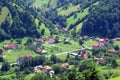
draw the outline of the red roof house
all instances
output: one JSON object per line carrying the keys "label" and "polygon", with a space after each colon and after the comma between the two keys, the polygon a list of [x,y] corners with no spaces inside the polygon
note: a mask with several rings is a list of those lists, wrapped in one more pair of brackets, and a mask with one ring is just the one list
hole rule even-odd
{"label": "red roof house", "polygon": [[83,54],[82,57],[85,61],[86,60],[88,59],[88,55],[87,54]]}
{"label": "red roof house", "polygon": [[95,48],[96,48],[100,49],[105,47],[104,43],[100,42],[101,43],[93,43],[92,47]]}
{"label": "red roof house", "polygon": [[5,50],[6,49],[16,49],[17,47],[17,45],[13,43],[8,43],[8,44],[3,46]]}
{"label": "red roof house", "polygon": [[51,36],[49,36],[46,38],[50,44],[55,43],[55,39]]}
{"label": "red roof house", "polygon": [[44,38],[39,38],[38,40],[39,42],[44,43]]}
{"label": "red roof house", "polygon": [[114,38],[116,39],[116,41],[120,41],[120,37]]}
{"label": "red roof house", "polygon": [[113,53],[117,52],[116,51],[115,49],[109,49],[108,52]]}
{"label": "red roof house", "polygon": [[67,63],[59,63],[59,66],[66,68],[70,65]]}

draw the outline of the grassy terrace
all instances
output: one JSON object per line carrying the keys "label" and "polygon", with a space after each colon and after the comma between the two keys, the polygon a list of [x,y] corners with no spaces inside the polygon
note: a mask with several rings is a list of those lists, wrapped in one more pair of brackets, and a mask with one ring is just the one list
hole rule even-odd
{"label": "grassy terrace", "polygon": [[71,40],[71,44],[65,44],[61,43],[55,44],[48,44],[47,42],[44,44],[42,45],[46,48],[44,49],[48,51],[48,54],[52,54],[65,52],[74,50],[82,48],[78,43],[78,42],[73,41],[75,40]]}
{"label": "grassy terrace", "polygon": [[[49,55],[58,53],[67,52],[65,51],[70,51],[82,48],[78,43],[77,41],[71,40],[71,44],[63,44],[63,42],[55,44],[49,44],[47,40],[45,43],[44,45],[43,43],[43,45],[45,49],[48,53],[45,55]],[[22,43],[20,44],[18,44],[19,49],[13,50],[6,50],[4,53],[4,58],[9,62],[16,62],[17,58],[21,56],[24,56],[28,54],[32,54],[34,56],[39,56],[39,54],[37,54],[33,51],[35,50],[30,50],[25,47],[24,45],[28,39],[28,37],[22,39]],[[6,44],[11,42],[10,41],[14,42],[12,43],[16,43],[16,40],[12,40],[6,41],[8,40],[4,41],[0,43],[0,47],[1,47]],[[65,60],[65,55],[64,58]],[[60,56],[62,56],[61,54]]]}
{"label": "grassy terrace", "polygon": [[[57,2],[57,0],[35,0],[34,4],[33,5],[33,6],[40,7],[40,8],[48,5],[48,2],[51,7],[55,7]],[[50,1],[51,1],[51,2],[50,3]]]}
{"label": "grassy terrace", "polygon": [[34,4],[32,5],[39,7],[43,7],[43,6],[48,4],[49,0],[35,0]]}
{"label": "grassy terrace", "polygon": [[89,8],[86,8],[86,10],[85,8],[83,12],[76,13],[77,17],[75,18],[74,19],[74,15],[68,18],[67,19],[67,23],[68,23],[67,27],[68,27],[72,24],[75,24],[78,20],[83,18],[87,15],[89,14],[89,10],[88,12]]}
{"label": "grassy terrace", "polygon": [[80,5],[77,5],[75,6],[71,4],[68,6],[68,9],[63,9],[63,7],[58,8],[57,10],[59,15],[67,16],[71,13],[79,10],[80,9]]}

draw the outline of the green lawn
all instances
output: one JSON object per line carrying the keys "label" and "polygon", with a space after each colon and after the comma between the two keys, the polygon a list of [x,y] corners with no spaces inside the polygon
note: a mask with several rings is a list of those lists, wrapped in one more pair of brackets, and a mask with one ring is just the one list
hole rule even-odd
{"label": "green lawn", "polygon": [[120,46],[120,41],[115,41],[114,45],[119,46]]}
{"label": "green lawn", "polygon": [[14,73],[12,74],[7,74],[3,76],[0,76],[0,78],[11,78],[11,76],[15,76],[17,74]]}
{"label": "green lawn", "polygon": [[61,55],[57,55],[57,57],[64,61],[66,59],[67,55],[67,54],[62,55],[64,54],[59,54]]}
{"label": "green lawn", "polygon": [[80,9],[80,5],[77,5],[75,6],[71,4],[67,7],[69,8],[65,10],[64,8],[63,10],[63,7],[58,8],[57,10],[59,15],[67,16],[71,13],[79,10]]}
{"label": "green lawn", "polygon": [[49,6],[48,5],[48,3],[50,7],[48,8],[54,8],[56,6],[57,2],[57,0],[35,0],[35,3],[34,1],[33,6],[40,7],[40,8],[45,7]]}
{"label": "green lawn", "polygon": [[82,28],[83,22],[79,23],[76,27],[76,32],[80,32],[78,31]]}
{"label": "green lawn", "polygon": [[78,20],[83,18],[87,15],[89,14],[89,10],[88,12],[89,8],[86,8],[86,10],[85,8],[83,12],[76,13],[77,17],[75,18],[74,19],[74,15],[68,18],[67,19],[67,23],[68,23],[67,27],[68,27],[72,24],[75,24]]}
{"label": "green lawn", "polygon": [[34,4],[32,5],[39,7],[43,7],[43,6],[48,4],[49,0],[35,0]]}
{"label": "green lawn", "polygon": [[8,8],[7,7],[3,7],[2,10],[0,17],[0,24],[4,21],[5,21],[6,18],[9,12]]}
{"label": "green lawn", "polygon": [[34,76],[34,74],[28,74],[25,78],[24,80],[31,80],[32,76]]}
{"label": "green lawn", "polygon": [[93,41],[91,38],[90,40],[84,41],[84,44],[89,47],[92,47],[92,44],[97,41]]}
{"label": "green lawn", "polygon": [[47,42],[44,44],[42,45],[46,48],[44,49],[48,51],[48,54],[53,54],[60,53],[68,51],[76,50],[77,49],[81,49],[82,47],[78,44],[79,43],[73,40],[71,40],[71,44],[63,44],[63,41],[62,43],[54,44],[50,44]]}

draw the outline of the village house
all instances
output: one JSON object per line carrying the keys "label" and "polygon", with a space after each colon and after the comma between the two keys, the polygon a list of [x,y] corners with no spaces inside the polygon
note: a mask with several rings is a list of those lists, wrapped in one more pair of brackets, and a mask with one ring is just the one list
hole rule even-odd
{"label": "village house", "polygon": [[118,37],[114,39],[117,41],[120,41],[120,37]]}
{"label": "village house", "polygon": [[93,59],[97,60],[99,64],[104,65],[106,64],[106,60],[99,56],[97,56]]}
{"label": "village house", "polygon": [[51,44],[55,43],[55,39],[51,36],[49,36],[45,39],[47,39],[49,44]]}
{"label": "village house", "polygon": [[44,38],[39,38],[38,40],[39,42],[44,43]]}
{"label": "village house", "polygon": [[93,43],[92,46],[93,49],[100,49],[105,48],[105,47],[104,43],[100,42],[96,43]]}
{"label": "village house", "polygon": [[110,44],[109,43],[109,39],[107,38],[102,38],[104,39],[98,38],[98,42],[100,43],[104,43],[106,45]]}
{"label": "village house", "polygon": [[40,65],[39,66],[35,66],[34,68],[34,72],[38,73],[41,72],[41,71],[43,67]]}
{"label": "village house", "polygon": [[42,50],[36,49],[35,52],[39,54],[47,54],[47,51],[46,50]]}
{"label": "village house", "polygon": [[113,49],[109,49],[108,51],[109,53],[113,53],[118,52],[116,50],[112,48]]}
{"label": "village house", "polygon": [[69,64],[67,63],[59,63],[58,65],[61,67],[68,68],[69,66]]}
{"label": "village house", "polygon": [[39,44],[37,42],[33,42],[32,44],[33,46],[37,46]]}
{"label": "village house", "polygon": [[13,43],[9,43],[3,46],[4,49],[11,49],[15,50],[17,47],[17,45]]}
{"label": "village house", "polygon": [[89,40],[90,39],[89,36],[83,36],[82,39],[85,40]]}
{"label": "village house", "polygon": [[70,44],[70,39],[66,38],[64,40],[64,44]]}
{"label": "village house", "polygon": [[88,59],[87,51],[84,49],[80,50],[78,50],[78,55],[82,57],[84,60]]}
{"label": "village house", "polygon": [[53,69],[51,69],[53,68],[47,65],[46,64],[43,68],[45,73],[51,77],[52,77],[52,76],[54,73]]}
{"label": "village house", "polygon": [[27,54],[27,55],[23,57],[19,57],[17,60],[17,64],[18,66],[26,59],[33,57],[31,54]]}

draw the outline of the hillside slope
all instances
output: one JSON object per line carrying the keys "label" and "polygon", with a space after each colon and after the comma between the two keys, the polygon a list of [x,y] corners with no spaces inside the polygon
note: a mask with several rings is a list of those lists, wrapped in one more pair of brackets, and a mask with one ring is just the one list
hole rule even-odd
{"label": "hillside slope", "polygon": [[95,7],[91,7],[90,10],[90,15],[88,17],[86,22],[84,22],[83,26],[81,32],[82,30],[81,34],[83,35],[98,36],[113,38],[114,37],[120,37],[120,4],[119,6],[120,2],[119,0],[103,0],[102,2],[101,0],[99,5]]}

